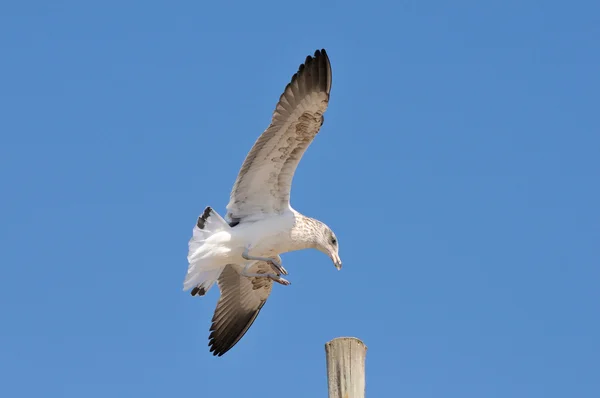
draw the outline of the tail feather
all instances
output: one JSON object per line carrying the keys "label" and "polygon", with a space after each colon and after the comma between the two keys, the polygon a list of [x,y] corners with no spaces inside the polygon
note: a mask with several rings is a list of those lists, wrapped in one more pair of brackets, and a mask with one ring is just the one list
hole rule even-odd
{"label": "tail feather", "polygon": [[229,227],[228,223],[215,211],[210,207],[206,207],[204,211],[197,221],[196,226],[200,231],[210,232],[214,232],[222,230],[228,229]]}
{"label": "tail feather", "polygon": [[211,207],[207,207],[198,219],[193,231],[193,235],[189,242],[188,260],[189,265],[186,277],[183,284],[183,291],[193,288],[192,295],[203,295],[209,290],[219,277],[224,267],[221,263],[213,261],[216,248],[214,244],[207,243],[207,240],[216,233],[230,229],[228,223],[216,212]]}
{"label": "tail feather", "polygon": [[188,273],[184,281],[184,292],[193,287],[192,295],[205,295],[217,280],[223,270],[225,266],[220,266],[217,268],[215,268],[204,271],[199,271]]}

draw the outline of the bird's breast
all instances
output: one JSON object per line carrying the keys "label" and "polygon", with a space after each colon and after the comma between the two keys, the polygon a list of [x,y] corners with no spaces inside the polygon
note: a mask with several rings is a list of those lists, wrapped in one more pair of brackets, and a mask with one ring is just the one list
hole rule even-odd
{"label": "bird's breast", "polygon": [[291,242],[291,230],[294,224],[294,219],[286,215],[279,215],[252,222],[245,225],[242,223],[233,229],[237,239],[242,243],[244,247],[251,246],[250,253],[256,256],[270,256],[287,251],[286,247],[290,246]]}

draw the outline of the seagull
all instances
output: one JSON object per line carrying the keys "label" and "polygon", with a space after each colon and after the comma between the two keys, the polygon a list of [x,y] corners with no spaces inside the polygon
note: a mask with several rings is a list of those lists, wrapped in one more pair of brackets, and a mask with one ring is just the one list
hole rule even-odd
{"label": "seagull", "polygon": [[216,282],[221,293],[212,320],[209,339],[210,352],[220,357],[237,344],[253,323],[270,295],[274,281],[284,286],[291,283],[281,276],[289,274],[282,265],[280,254],[314,247],[328,256],[339,271],[342,267],[338,240],[332,230],[321,221],[305,216],[290,206],[290,190],[294,173],[302,156],[322,126],[330,95],[332,76],[328,54],[322,49],[307,57],[281,95],[272,116],[270,125],[260,136],[245,159],[232,189],[225,219],[209,206],[198,218],[189,242],[188,269],[183,285],[185,291],[191,289],[191,296],[204,296]]}

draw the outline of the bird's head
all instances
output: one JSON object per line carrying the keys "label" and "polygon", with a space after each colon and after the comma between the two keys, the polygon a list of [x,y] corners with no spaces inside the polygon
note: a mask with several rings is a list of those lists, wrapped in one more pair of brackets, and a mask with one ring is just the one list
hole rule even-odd
{"label": "bird's head", "polygon": [[320,251],[329,256],[338,270],[342,269],[342,262],[339,256],[339,243],[334,233],[329,227],[322,223],[320,223],[320,232],[317,237],[316,244],[316,248]]}

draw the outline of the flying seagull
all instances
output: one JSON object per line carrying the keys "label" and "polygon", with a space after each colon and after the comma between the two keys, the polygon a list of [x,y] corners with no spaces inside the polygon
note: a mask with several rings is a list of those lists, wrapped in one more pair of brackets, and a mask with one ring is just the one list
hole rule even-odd
{"label": "flying seagull", "polygon": [[210,351],[216,356],[222,356],[241,339],[255,320],[270,294],[274,281],[285,286],[290,283],[281,276],[289,274],[282,265],[279,254],[313,247],[328,255],[338,270],[342,267],[337,238],[331,229],[322,222],[305,216],[293,209],[290,204],[290,191],[293,175],[301,158],[323,124],[331,89],[331,65],[325,50],[317,50],[312,57],[308,56],[286,87],[277,104],[270,125],[257,140],[243,163],[232,190],[225,219],[208,206],[197,220],[189,246],[188,259],[189,265],[184,284],[184,290],[192,289],[191,295],[203,296],[217,282],[221,295],[213,317],[209,342]]}

